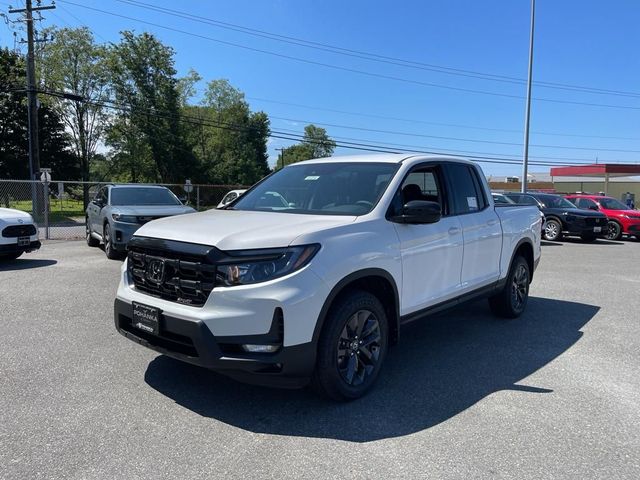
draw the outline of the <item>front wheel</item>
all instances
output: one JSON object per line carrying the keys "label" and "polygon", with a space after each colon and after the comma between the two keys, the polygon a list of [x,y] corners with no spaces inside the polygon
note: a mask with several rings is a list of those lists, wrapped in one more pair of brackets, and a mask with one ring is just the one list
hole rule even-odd
{"label": "front wheel", "polygon": [[104,227],[103,236],[104,244],[104,248],[107,258],[115,260],[120,258],[119,252],[113,248],[112,241],[110,224],[106,223]]}
{"label": "front wheel", "polygon": [[518,256],[514,260],[508,275],[506,284],[501,292],[489,298],[489,304],[492,311],[495,315],[505,318],[518,318],[524,311],[528,301],[530,278],[530,270],[527,262],[522,256]]}
{"label": "front wheel", "polygon": [[546,240],[552,241],[556,241],[561,239],[562,235],[562,227],[561,223],[557,220],[553,219],[550,219],[546,222],[544,234]]}
{"label": "front wheel", "polygon": [[355,291],[346,295],[331,308],[319,340],[317,364],[311,383],[319,393],[334,400],[345,401],[356,399],[364,395],[374,384],[380,372],[388,347],[388,319],[383,305],[374,295],[363,291]]}
{"label": "front wheel", "polygon": [[95,239],[91,234],[91,230],[89,220],[87,216],[85,220],[86,222],[86,242],[89,247],[95,247],[99,246],[99,240]]}
{"label": "front wheel", "polygon": [[606,238],[609,240],[619,240],[622,235],[622,229],[619,223],[612,220],[607,223],[607,229]]}

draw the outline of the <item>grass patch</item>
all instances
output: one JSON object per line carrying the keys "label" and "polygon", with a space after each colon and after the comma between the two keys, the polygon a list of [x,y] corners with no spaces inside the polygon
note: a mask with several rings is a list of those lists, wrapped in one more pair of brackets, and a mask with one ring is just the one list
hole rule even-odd
{"label": "grass patch", "polygon": [[[72,221],[76,218],[84,219],[85,213],[82,200],[66,199],[60,199],[55,198],[50,199],[49,210],[49,219],[50,223],[55,223],[59,222]],[[10,201],[8,207],[33,214],[32,201],[30,200],[23,200],[19,201]],[[3,204],[2,206],[7,206]]]}

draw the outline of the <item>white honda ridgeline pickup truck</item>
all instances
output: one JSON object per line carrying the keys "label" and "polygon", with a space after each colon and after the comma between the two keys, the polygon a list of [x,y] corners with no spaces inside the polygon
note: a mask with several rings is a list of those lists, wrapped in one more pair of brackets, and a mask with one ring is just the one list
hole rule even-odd
{"label": "white honda ridgeline pickup truck", "polygon": [[541,219],[537,207],[495,207],[488,185],[478,165],[458,158],[397,155],[320,158],[287,166],[262,180],[234,202],[220,209],[155,220],[142,226],[130,240],[115,303],[115,326],[127,338],[166,355],[252,383],[298,388],[311,382],[320,393],[337,400],[356,399],[368,391],[377,378],[390,346],[398,342],[401,325],[479,297],[488,297],[492,311],[500,317],[517,318],[526,308],[530,281],[540,258]]}

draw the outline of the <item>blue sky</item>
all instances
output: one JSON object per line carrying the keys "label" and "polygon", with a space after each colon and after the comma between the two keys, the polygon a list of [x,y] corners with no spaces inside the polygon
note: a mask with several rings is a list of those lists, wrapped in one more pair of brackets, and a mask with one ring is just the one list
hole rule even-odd
{"label": "blue sky", "polygon": [[[237,0],[229,1],[141,1],[208,19],[350,50],[389,57],[385,63],[285,43],[142,8],[114,0],[58,0],[56,10],[44,13],[43,26],[89,26],[99,42],[117,42],[120,30],[150,31],[176,50],[176,66],[181,76],[194,67],[206,80],[225,78],[244,92],[253,110],[267,111],[272,120],[272,130],[301,133],[306,122],[324,126],[337,141],[372,144],[397,144],[397,148],[455,152],[521,160],[526,86],[516,79],[526,79],[530,13],[530,0],[368,1]],[[566,85],[568,89],[534,84],[531,123],[531,162],[547,163],[640,162],[640,28],[640,2],[634,0],[597,1],[593,0],[538,0],[536,6],[536,31],[534,61],[534,81]],[[488,175],[519,175],[521,166],[496,163],[481,163]],[[0,45],[13,46],[13,36],[9,27],[0,22]],[[294,142],[274,138],[269,143],[270,163],[276,161],[276,149]],[[141,20],[211,38],[205,39],[139,22]],[[84,8],[80,4],[137,19],[120,18]],[[0,11],[24,2],[0,0]],[[530,172],[548,172],[549,165],[530,165]],[[618,92],[614,94],[593,93],[574,86]],[[397,60],[408,60],[420,68],[408,68]],[[335,154],[358,153],[340,147]],[[444,73],[442,66],[460,75]],[[235,47],[221,42],[234,43],[248,48]],[[607,104],[617,108],[582,104]],[[251,51],[258,48],[272,53]]]}

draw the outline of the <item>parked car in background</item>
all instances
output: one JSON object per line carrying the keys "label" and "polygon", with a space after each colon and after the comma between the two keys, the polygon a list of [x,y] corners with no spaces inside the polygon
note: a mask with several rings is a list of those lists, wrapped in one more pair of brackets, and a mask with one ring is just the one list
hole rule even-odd
{"label": "parked car in background", "polygon": [[38,236],[38,229],[32,216],[24,211],[6,208],[0,208],[0,260],[9,260],[19,258],[23,253],[38,250],[41,246]]}
{"label": "parked car in background", "polygon": [[237,198],[243,194],[248,190],[245,189],[239,189],[235,190],[232,190],[227,193],[220,202],[217,206],[217,208],[221,208],[237,199]]}
{"label": "parked car in background", "polygon": [[131,240],[114,307],[115,328],[132,341],[185,362],[217,370],[232,377],[261,384],[300,387],[311,382],[320,393],[339,401],[362,397],[376,381],[390,346],[398,341],[400,325],[473,299],[487,297],[492,311],[500,317],[515,318],[525,311],[532,276],[540,258],[540,218],[537,208],[516,206],[495,208],[486,180],[478,166],[462,159],[400,155],[373,155],[316,159],[288,165],[263,180],[229,206],[185,216],[162,219],[142,226]]}
{"label": "parked car in background", "polygon": [[640,239],[640,211],[629,209],[628,206],[614,198],[606,196],[577,194],[565,196],[567,199],[581,209],[600,212],[607,216],[608,220],[606,238],[613,240],[618,240],[625,234]]}
{"label": "parked car in background", "polygon": [[[496,206],[501,206],[505,205],[507,206],[511,205],[516,205],[516,202],[505,195],[501,193],[492,192],[493,199]],[[540,209],[540,214],[542,222],[541,226],[541,230],[543,234],[546,227],[546,218],[543,212]]]}
{"label": "parked car in background", "polygon": [[131,237],[140,226],[156,219],[170,216],[196,212],[193,208],[183,205],[177,197],[166,187],[149,185],[108,185],[100,188],[95,197],[89,204],[86,211],[86,240],[88,245],[92,247],[98,246],[102,241],[107,258],[114,259],[119,258],[126,250],[127,245]]}
{"label": "parked car in background", "polygon": [[581,210],[560,195],[529,192],[525,194],[519,193],[508,193],[504,195],[521,205],[536,205],[546,217],[544,236],[549,241],[560,241],[563,235],[578,236],[584,241],[590,242],[599,237],[605,237],[607,230],[607,219],[606,215],[593,211]]}

